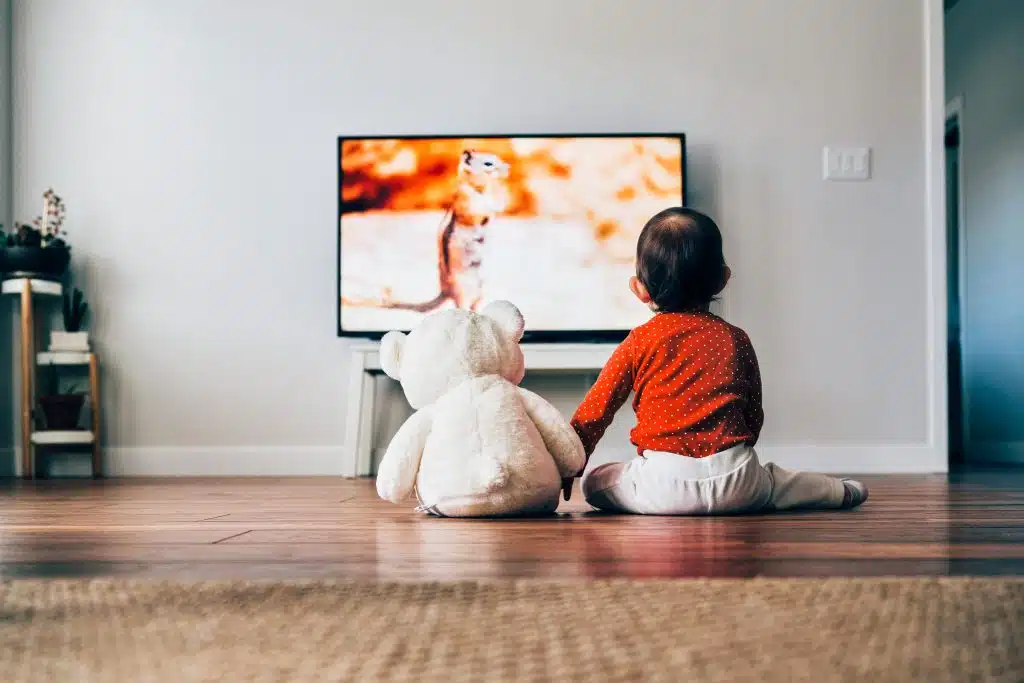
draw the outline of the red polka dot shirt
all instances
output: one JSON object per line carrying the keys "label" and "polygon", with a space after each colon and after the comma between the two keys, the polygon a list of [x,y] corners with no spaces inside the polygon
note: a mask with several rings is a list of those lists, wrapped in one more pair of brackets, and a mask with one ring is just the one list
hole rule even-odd
{"label": "red polka dot shirt", "polygon": [[763,424],[761,381],[756,355],[749,338],[744,331],[709,313],[661,313],[632,331],[616,349],[570,421],[583,442],[588,459],[619,408],[632,393],[637,423],[629,437],[641,455],[645,450],[669,452],[692,457],[705,457],[742,443],[755,445]]}

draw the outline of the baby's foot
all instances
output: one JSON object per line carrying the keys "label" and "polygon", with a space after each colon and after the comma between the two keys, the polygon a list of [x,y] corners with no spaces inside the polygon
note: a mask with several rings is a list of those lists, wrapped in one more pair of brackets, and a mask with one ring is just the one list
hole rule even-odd
{"label": "baby's foot", "polygon": [[859,506],[868,499],[868,488],[861,482],[850,479],[842,479],[844,490],[844,499],[841,508],[853,508]]}

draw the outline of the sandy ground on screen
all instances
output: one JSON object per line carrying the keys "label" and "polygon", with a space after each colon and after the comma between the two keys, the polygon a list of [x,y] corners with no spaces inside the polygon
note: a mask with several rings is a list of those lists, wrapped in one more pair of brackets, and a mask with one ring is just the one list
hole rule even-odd
{"label": "sandy ground on screen", "polygon": [[[634,267],[628,262],[615,262],[608,250],[598,246],[586,224],[497,216],[489,227],[482,271],[486,301],[504,298],[518,305],[530,330],[577,330],[630,329],[650,318],[650,312],[634,298],[627,286]],[[346,297],[380,297],[385,288],[390,286],[392,299],[410,302],[426,301],[437,295],[436,233],[443,213],[426,211],[415,213],[368,213],[344,215],[341,245],[341,290]],[[409,330],[423,314],[344,304],[341,308],[342,327],[351,331]],[[620,254],[631,245],[617,244],[612,248]]]}

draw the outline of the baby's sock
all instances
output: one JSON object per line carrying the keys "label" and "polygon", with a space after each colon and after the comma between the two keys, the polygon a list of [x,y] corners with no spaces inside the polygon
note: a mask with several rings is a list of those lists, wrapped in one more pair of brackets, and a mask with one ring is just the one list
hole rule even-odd
{"label": "baby's sock", "polygon": [[841,479],[844,486],[844,499],[841,508],[853,508],[859,506],[868,499],[868,489],[863,483],[852,479]]}

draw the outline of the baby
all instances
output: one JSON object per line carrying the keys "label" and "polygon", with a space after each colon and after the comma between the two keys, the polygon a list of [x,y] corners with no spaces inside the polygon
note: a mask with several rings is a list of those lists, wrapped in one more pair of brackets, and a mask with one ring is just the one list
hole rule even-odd
{"label": "baby", "polygon": [[709,312],[711,302],[725,287],[732,273],[724,261],[721,232],[712,219],[698,211],[671,207],[655,215],[645,225],[638,240],[636,276],[629,281],[633,294],[656,313],[651,320],[634,329],[614,352],[570,422],[582,440],[588,459],[617,411],[632,393],[637,422],[630,435],[640,457],[596,467],[583,477],[582,486],[587,503],[599,509],[640,514],[667,515],[720,514],[800,508],[832,509],[857,507],[867,499],[867,489],[861,482],[813,473],[786,470],[771,463],[762,466],[754,449],[763,424],[761,374],[748,334]]}

